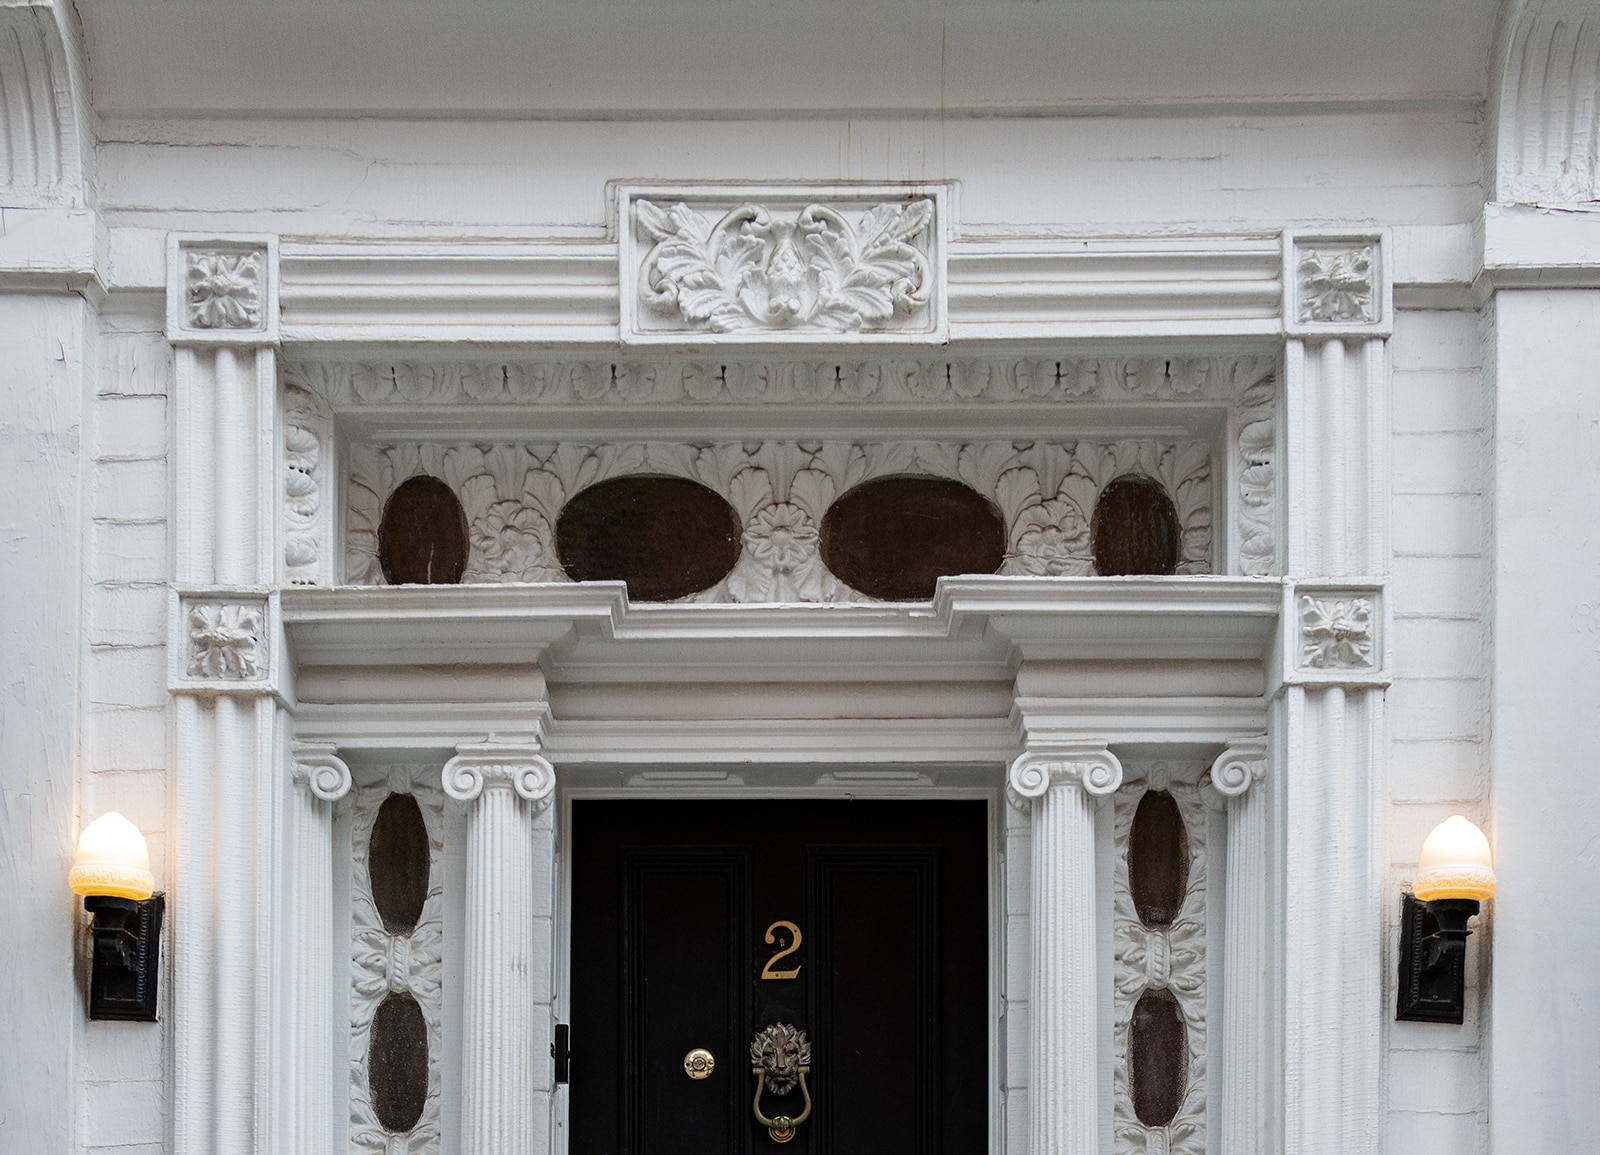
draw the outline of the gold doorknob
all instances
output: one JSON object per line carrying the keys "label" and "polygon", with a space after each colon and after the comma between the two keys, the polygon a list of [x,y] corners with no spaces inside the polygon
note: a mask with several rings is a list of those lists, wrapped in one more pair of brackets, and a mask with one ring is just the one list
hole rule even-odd
{"label": "gold doorknob", "polygon": [[695,1048],[686,1054],[683,1061],[684,1072],[693,1080],[703,1080],[709,1077],[713,1072],[715,1065],[714,1055],[708,1050],[703,1048]]}

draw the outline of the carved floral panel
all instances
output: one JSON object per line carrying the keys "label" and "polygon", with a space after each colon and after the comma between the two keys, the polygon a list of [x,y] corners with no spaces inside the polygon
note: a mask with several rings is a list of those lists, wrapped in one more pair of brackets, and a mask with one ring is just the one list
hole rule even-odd
{"label": "carved floral panel", "polygon": [[995,504],[1005,521],[1006,545],[1001,574],[1084,575],[1092,573],[1090,526],[1096,499],[1112,480],[1132,472],[1149,477],[1163,485],[1176,506],[1180,529],[1179,574],[1213,572],[1211,451],[1205,443],[1121,442],[653,442],[459,445],[387,444],[352,446],[346,545],[347,582],[379,585],[378,534],[385,502],[400,483],[421,473],[440,478],[459,496],[470,526],[470,550],[465,582],[568,581],[556,554],[554,528],[566,502],[596,482],[632,474],[689,478],[727,499],[743,527],[739,559],[727,577],[692,600],[711,602],[839,602],[867,600],[828,571],[821,559],[819,528],[834,500],[864,481],[907,474],[954,479]]}
{"label": "carved floral panel", "polygon": [[710,340],[822,340],[873,336],[942,339],[944,328],[943,187],[865,188],[828,189],[760,188],[744,189],[621,190],[619,197],[623,341],[673,340],[694,332]]}
{"label": "carved floral panel", "polygon": [[215,681],[254,681],[268,676],[269,664],[266,605],[264,601],[219,601],[185,601],[183,609],[186,646],[185,675],[192,679]]}
{"label": "carved floral panel", "polygon": [[[1207,767],[1203,764],[1156,762],[1124,766],[1127,778],[1114,797],[1114,1101],[1113,1134],[1115,1155],[1205,1155],[1207,1086],[1207,817],[1200,784]],[[1131,847],[1140,803],[1151,790],[1170,794],[1182,823],[1186,871],[1174,914],[1155,926],[1145,924],[1130,876]],[[1187,1054],[1162,1056],[1181,1070],[1181,1086],[1170,1121],[1157,1127],[1138,1119],[1130,1063],[1130,1044],[1134,1041],[1136,1012],[1145,997],[1175,1001]]]}
{"label": "carved floral panel", "polygon": [[[379,780],[364,783],[351,792],[351,938],[350,1135],[352,1150],[363,1155],[437,1155],[441,1145],[443,914],[443,796],[436,769],[395,765],[384,769]],[[369,859],[374,828],[384,802],[392,794],[411,794],[420,810],[426,831],[429,865],[427,889],[416,924],[404,933],[390,933],[375,897]],[[414,1118],[402,1133],[386,1127],[382,1081],[375,1094],[372,1067],[374,1029],[387,1003],[391,1010],[399,1002],[420,1015],[426,1042],[426,1072]]]}
{"label": "carved floral panel", "polygon": [[1376,242],[1297,242],[1292,249],[1295,297],[1294,320],[1306,326],[1340,326],[1373,324],[1379,321],[1382,304],[1382,284],[1379,278],[1379,249]]}

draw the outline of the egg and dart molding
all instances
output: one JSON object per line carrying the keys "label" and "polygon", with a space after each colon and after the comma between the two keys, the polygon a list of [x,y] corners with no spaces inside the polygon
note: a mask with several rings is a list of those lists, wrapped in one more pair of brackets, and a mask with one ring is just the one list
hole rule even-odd
{"label": "egg and dart molding", "polygon": [[[160,939],[165,899],[155,891],[146,840],[135,824],[112,811],[94,820],[82,831],[68,883],[92,917],[92,965],[88,997],[88,1018],[95,1020],[156,1021]],[[1438,825],[1425,839],[1412,890],[1402,896],[1397,1020],[1460,1024],[1464,1018],[1467,923],[1495,893],[1496,881],[1490,848],[1482,830],[1459,814]],[[686,1057],[686,1073],[703,1079],[715,1061],[709,1052]],[[761,1120],[779,1133],[791,1132],[800,1119]],[[810,1069],[802,1060],[797,1074]]]}

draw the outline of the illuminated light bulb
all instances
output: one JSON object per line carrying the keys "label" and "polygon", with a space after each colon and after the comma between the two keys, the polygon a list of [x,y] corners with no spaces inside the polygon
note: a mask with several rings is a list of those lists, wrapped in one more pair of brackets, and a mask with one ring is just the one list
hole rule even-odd
{"label": "illuminated light bulb", "polygon": [[1414,884],[1415,897],[1426,902],[1447,899],[1489,900],[1496,891],[1496,880],[1489,844],[1483,832],[1465,817],[1456,814],[1437,826],[1425,840]]}
{"label": "illuminated light bulb", "polygon": [[142,901],[151,897],[154,887],[146,840],[137,827],[118,812],[108,812],[89,824],[82,832],[69,876],[69,885],[74,893],[85,896],[108,896]]}

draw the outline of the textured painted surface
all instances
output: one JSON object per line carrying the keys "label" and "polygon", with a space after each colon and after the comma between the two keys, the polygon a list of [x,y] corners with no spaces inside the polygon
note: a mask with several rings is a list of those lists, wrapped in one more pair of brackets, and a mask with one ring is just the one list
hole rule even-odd
{"label": "textured painted surface", "polygon": [[1600,542],[1593,513],[1600,500],[1600,395],[1594,369],[1600,362],[1600,305],[1594,293],[1526,291],[1500,295],[1495,312],[1494,671],[1495,840],[1501,883],[1493,908],[1494,982],[1489,1023],[1493,1041],[1490,1114],[1495,1150],[1575,1151],[1594,1145],[1591,1114],[1570,1105],[1591,1102],[1600,1061],[1600,986],[1592,961],[1600,951],[1600,923],[1572,912],[1593,912],[1600,802],[1595,786],[1595,755],[1600,739]]}
{"label": "textured painted surface", "polygon": [[7,933],[0,937],[0,1016],[8,1043],[0,1049],[0,1150],[48,1155],[72,1149],[79,1091],[74,1057],[84,1012],[76,981],[83,968],[75,959],[78,904],[65,886],[77,829],[76,802],[79,709],[80,545],[85,533],[81,495],[85,351],[89,321],[87,305],[75,295],[0,295],[0,471],[8,489],[0,517],[0,569],[6,587],[0,607],[0,872],[7,898]]}

